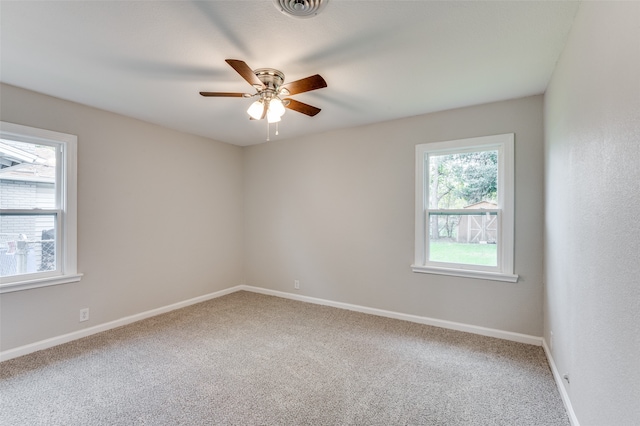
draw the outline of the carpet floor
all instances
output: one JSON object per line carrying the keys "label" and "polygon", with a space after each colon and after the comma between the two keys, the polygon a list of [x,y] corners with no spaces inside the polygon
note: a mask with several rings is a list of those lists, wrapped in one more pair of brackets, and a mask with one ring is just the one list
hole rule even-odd
{"label": "carpet floor", "polygon": [[0,368],[0,425],[9,425],[459,425],[570,425],[542,348],[534,346],[242,291],[1,363]]}

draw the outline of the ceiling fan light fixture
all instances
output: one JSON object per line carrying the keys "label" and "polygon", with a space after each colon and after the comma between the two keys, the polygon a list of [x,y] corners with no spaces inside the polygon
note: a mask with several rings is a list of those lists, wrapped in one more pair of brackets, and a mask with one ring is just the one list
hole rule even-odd
{"label": "ceiling fan light fixture", "polygon": [[276,123],[281,121],[281,115],[279,115],[276,113],[274,113],[270,108],[267,112],[267,120],[269,124]]}
{"label": "ceiling fan light fixture", "polygon": [[270,101],[269,106],[269,110],[272,114],[276,114],[279,118],[280,117],[285,114],[285,108],[282,101],[278,98],[274,98]]}
{"label": "ceiling fan light fixture", "polygon": [[254,102],[253,102],[248,109],[247,112],[251,117],[259,121],[262,117],[264,109],[264,104],[263,106],[262,100],[258,100]]}
{"label": "ceiling fan light fixture", "polygon": [[282,13],[292,17],[305,19],[317,16],[320,12],[325,7],[329,0],[273,0],[275,5]]}

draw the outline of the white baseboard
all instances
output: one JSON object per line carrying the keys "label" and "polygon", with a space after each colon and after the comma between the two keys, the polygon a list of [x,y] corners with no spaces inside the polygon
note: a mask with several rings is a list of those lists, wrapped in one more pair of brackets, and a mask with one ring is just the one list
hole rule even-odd
{"label": "white baseboard", "polygon": [[311,297],[245,285],[240,285],[238,289],[300,301],[339,308],[364,313],[401,320],[465,332],[512,341],[540,346],[542,345],[542,338],[535,336],[472,325],[401,313],[379,309]]}
{"label": "white baseboard", "polygon": [[4,351],[0,352],[0,362],[82,338],[168,312],[229,294],[242,290],[315,304],[329,306],[369,314],[465,332],[539,346],[543,344],[542,338],[534,336],[460,323],[379,309],[294,294],[245,285],[240,285],[144,312],[73,332]]}
{"label": "white baseboard", "polygon": [[47,339],[30,344],[0,352],[0,362],[65,343],[115,328],[178,309],[198,303],[223,296],[241,290],[242,285],[226,289],[165,306],[122,318],[112,321],[66,334]]}
{"label": "white baseboard", "polygon": [[569,417],[570,422],[572,426],[580,426],[577,418],[574,411],[568,394],[564,385],[562,377],[558,370],[549,348],[545,339],[543,337],[542,344],[543,348],[550,366],[552,373],[566,410]]}

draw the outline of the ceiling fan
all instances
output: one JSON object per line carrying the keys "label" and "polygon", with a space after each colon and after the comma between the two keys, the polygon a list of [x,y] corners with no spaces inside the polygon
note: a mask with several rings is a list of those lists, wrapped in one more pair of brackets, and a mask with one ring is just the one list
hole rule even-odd
{"label": "ceiling fan", "polygon": [[325,80],[318,74],[285,84],[284,83],[285,77],[282,72],[271,68],[263,68],[252,70],[243,60],[227,59],[226,62],[251,85],[256,89],[256,93],[252,94],[247,93],[213,92],[199,92],[204,97],[240,97],[249,98],[257,96],[258,100],[251,104],[247,111],[251,119],[259,120],[267,118],[268,123],[278,123],[287,108],[312,117],[319,113],[321,109],[293,99],[285,97],[322,88],[327,87]]}

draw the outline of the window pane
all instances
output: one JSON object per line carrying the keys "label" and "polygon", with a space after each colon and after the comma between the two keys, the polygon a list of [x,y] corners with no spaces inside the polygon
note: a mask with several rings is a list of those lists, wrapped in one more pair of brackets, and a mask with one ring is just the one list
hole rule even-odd
{"label": "window pane", "polygon": [[442,155],[428,155],[429,183],[429,208],[434,209],[460,209],[472,206],[476,208],[496,208],[498,196],[497,178],[498,174],[498,151],[494,150],[463,153],[458,153]]}
{"label": "window pane", "polygon": [[9,209],[30,209],[34,208],[49,209],[55,208],[56,148],[52,146],[40,145],[22,142],[11,141],[2,139],[0,143],[0,208]]}
{"label": "window pane", "polygon": [[429,228],[429,261],[488,266],[497,266],[498,217],[496,212],[479,214],[438,214],[430,213],[428,222]]}
{"label": "window pane", "polygon": [[37,215],[0,215],[0,276],[8,276],[56,270],[56,260],[55,256],[56,236],[55,226],[56,222],[56,214]]}

